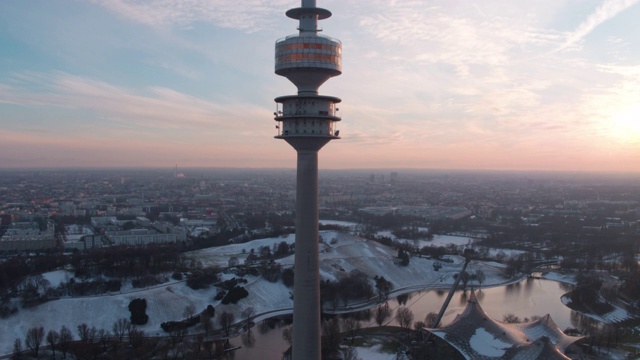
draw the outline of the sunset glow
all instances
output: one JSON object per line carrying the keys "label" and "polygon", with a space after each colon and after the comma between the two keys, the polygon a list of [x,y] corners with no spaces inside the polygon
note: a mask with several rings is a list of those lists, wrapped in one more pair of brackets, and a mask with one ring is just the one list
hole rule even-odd
{"label": "sunset glow", "polygon": [[610,128],[612,137],[625,143],[631,145],[636,144],[636,145],[640,144],[640,105],[636,105],[620,112],[615,116],[611,120]]}
{"label": "sunset glow", "polygon": [[[340,97],[340,139],[320,155],[320,168],[412,168],[640,172],[640,33],[636,31],[640,10],[639,0],[560,1],[554,0],[505,2],[500,0],[439,2],[375,0],[367,1],[318,0],[318,6],[332,9],[334,15],[322,23],[326,33],[342,40],[343,75],[324,85],[320,92]],[[9,0],[0,3],[0,168],[109,166],[146,167],[295,167],[294,155],[284,142],[273,139],[277,132],[273,118],[276,96],[296,93],[295,87],[274,73],[274,41],[297,28],[282,14],[299,3],[292,0],[197,0],[181,1],[113,0],[37,2]]]}

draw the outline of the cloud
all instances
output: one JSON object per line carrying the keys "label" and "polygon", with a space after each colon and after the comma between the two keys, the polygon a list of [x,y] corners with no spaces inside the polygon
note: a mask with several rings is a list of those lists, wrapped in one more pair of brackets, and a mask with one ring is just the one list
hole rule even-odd
{"label": "cloud", "polygon": [[606,0],[591,14],[572,32],[567,34],[565,42],[557,51],[565,49],[577,43],[603,23],[611,19],[632,6],[636,5],[639,0]]}
{"label": "cloud", "polygon": [[559,33],[539,27],[535,22],[524,17],[525,13],[517,14],[506,14],[478,15],[475,11],[471,12],[452,6],[427,6],[422,2],[401,2],[382,9],[375,14],[361,16],[358,25],[389,47],[385,53],[390,59],[412,63],[444,63],[454,65],[458,74],[464,76],[468,74],[470,64],[480,64],[494,66],[502,66],[507,64],[513,59],[512,50],[527,51],[556,44],[562,39]]}
{"label": "cloud", "polygon": [[130,128],[135,127],[153,129],[198,129],[205,132],[238,131],[243,130],[257,118],[269,113],[267,109],[249,103],[227,98],[220,98],[213,100],[202,99],[164,87],[149,87],[143,90],[134,90],[102,81],[59,72],[51,74],[17,74],[12,85],[0,83],[0,103],[5,103],[26,106],[49,106],[70,109],[87,109],[93,111],[98,118],[116,123],[124,123]]}
{"label": "cloud", "polygon": [[[588,57],[588,53],[570,52],[555,53],[551,51],[566,43],[566,33],[548,26],[567,11],[566,5],[555,2],[512,3],[500,1],[487,1],[472,7],[462,6],[463,2],[427,3],[421,1],[375,2],[376,12],[363,12],[357,21],[358,28],[368,36],[349,53],[349,43],[345,41],[345,77],[351,77],[342,87],[349,96],[342,107],[371,105],[371,109],[357,114],[357,118],[367,119],[351,130],[366,133],[383,129],[387,133],[399,133],[404,144],[415,146],[422,141],[474,145],[487,141],[499,143],[506,147],[516,146],[519,141],[535,149],[535,141],[555,143],[551,148],[576,146],[581,142],[589,143],[598,137],[599,119],[594,119],[590,103],[597,99],[600,105],[615,109],[615,99],[604,95],[621,84],[611,75],[631,76],[634,70],[629,68],[604,68]],[[600,10],[585,23],[593,25],[629,6],[630,2],[611,3]],[[592,28],[584,25],[581,31]]]}
{"label": "cloud", "polygon": [[286,0],[245,0],[239,1],[215,0],[94,0],[94,2],[130,20],[158,28],[173,27],[188,27],[197,22],[202,21],[211,22],[221,27],[241,30],[250,33],[260,31],[271,26],[278,17],[282,17],[282,10],[292,3]]}

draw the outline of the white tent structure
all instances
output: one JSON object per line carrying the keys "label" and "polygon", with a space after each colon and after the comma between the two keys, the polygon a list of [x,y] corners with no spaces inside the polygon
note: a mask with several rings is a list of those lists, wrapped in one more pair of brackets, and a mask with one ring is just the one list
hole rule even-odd
{"label": "white tent structure", "polygon": [[424,328],[423,331],[427,331],[449,343],[468,359],[511,359],[515,360],[558,359],[569,359],[564,353],[568,346],[582,338],[567,335],[562,332],[548,314],[541,318],[527,323],[504,323],[491,318],[481,307],[472,291],[469,301],[465,309],[453,322],[442,328]]}

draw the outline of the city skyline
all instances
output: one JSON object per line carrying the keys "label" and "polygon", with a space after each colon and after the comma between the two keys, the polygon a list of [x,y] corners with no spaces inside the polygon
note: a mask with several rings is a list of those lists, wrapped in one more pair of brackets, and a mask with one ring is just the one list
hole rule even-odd
{"label": "city skyline", "polygon": [[[335,15],[321,24],[347,44],[343,54],[344,75],[324,85],[320,93],[342,97],[340,131],[343,139],[322,151],[321,168],[421,168],[501,170],[640,171],[640,47],[640,34],[631,30],[640,13],[639,1],[604,1],[450,2],[400,1],[344,2],[325,0],[317,5],[331,9]],[[0,5],[0,168],[33,167],[174,167],[293,167],[295,156],[286,143],[274,141],[273,94],[295,94],[296,88],[273,73],[273,39],[297,32],[283,11],[297,5],[296,0],[226,2],[222,1],[68,1],[35,3],[9,0]]]}

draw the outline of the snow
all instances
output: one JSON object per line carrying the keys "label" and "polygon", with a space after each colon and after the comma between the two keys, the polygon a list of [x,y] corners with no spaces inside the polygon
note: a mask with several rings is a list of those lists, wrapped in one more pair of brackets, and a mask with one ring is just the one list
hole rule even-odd
{"label": "snow", "polygon": [[345,227],[350,229],[354,229],[358,224],[353,222],[344,221],[332,220],[319,220],[319,223],[323,225],[335,225]]}
{"label": "snow", "polygon": [[355,347],[357,354],[357,359],[368,360],[395,360],[397,355],[393,354],[385,353],[381,351],[383,345],[375,345],[371,347]]}
{"label": "snow", "polygon": [[68,282],[68,278],[69,279],[74,277],[74,273],[64,270],[59,270],[55,271],[49,272],[42,274],[43,278],[49,282],[49,286],[54,288],[59,286],[63,282]]}
{"label": "snow", "polygon": [[391,231],[386,230],[382,231],[378,231],[375,235],[380,236],[388,237],[398,241],[402,241],[411,243],[415,243],[421,248],[425,246],[438,247],[447,247],[451,245],[456,246],[465,246],[471,244],[476,240],[470,237],[454,235],[434,235],[431,240],[420,239],[416,240],[397,238]]}
{"label": "snow", "polygon": [[489,254],[489,256],[494,257],[495,257],[500,253],[504,253],[505,257],[505,258],[509,259],[510,258],[515,258],[522,254],[527,253],[527,251],[521,250],[512,249],[498,248],[488,248]]}
{"label": "snow", "polygon": [[491,357],[499,357],[504,356],[505,350],[509,349],[512,345],[506,342],[501,341],[488,332],[483,328],[477,328],[472,336],[469,341],[471,346],[475,352],[481,355]]}
{"label": "snow", "polygon": [[[291,313],[292,303],[290,296],[292,289],[285,287],[282,282],[271,283],[260,277],[247,276],[248,283],[245,287],[250,295],[236,304],[222,305],[213,299],[217,291],[216,287],[200,290],[189,289],[183,281],[173,282],[145,289],[133,289],[128,282],[124,284],[121,292],[102,296],[67,298],[50,301],[31,309],[22,309],[16,314],[0,322],[0,355],[10,353],[14,339],[19,338],[23,339],[28,329],[34,326],[43,326],[45,331],[58,330],[64,325],[72,329],[83,323],[97,328],[110,330],[114,322],[123,317],[129,318],[128,303],[138,297],[147,299],[149,323],[139,328],[152,335],[163,335],[160,324],[166,321],[182,319],[185,307],[191,305],[198,311],[203,311],[210,303],[219,311],[230,311],[238,319],[242,319],[241,312],[248,307],[253,307],[260,319],[276,314]],[[452,263],[443,262],[443,268],[436,272],[433,268],[434,260],[412,257],[409,266],[401,267],[394,262],[397,251],[374,241],[370,241],[337,231],[321,231],[323,239],[338,239],[334,245],[322,244],[325,251],[321,252],[320,272],[323,279],[337,280],[357,268],[370,276],[382,275],[394,284],[394,291],[390,296],[427,289],[448,288],[454,282],[453,275],[459,271],[463,261],[462,257],[450,256]],[[210,265],[227,266],[230,257],[245,258],[251,248],[257,249],[261,246],[272,246],[282,241],[293,244],[295,235],[256,240],[241,244],[231,244],[221,247],[205,249],[184,254],[188,258],[192,258],[206,266]],[[487,276],[483,286],[495,286],[505,281],[500,267],[474,261],[469,265],[470,269],[482,268]],[[63,270],[43,274],[54,285],[67,276]],[[292,266],[294,256],[277,260],[284,266]],[[360,357],[364,359],[388,359],[363,356],[370,350],[362,349]],[[374,303],[349,304],[353,307],[372,307]]]}
{"label": "snow", "polygon": [[[625,309],[613,303],[609,302],[609,303],[613,308],[613,310],[609,312],[602,315],[598,315],[593,313],[587,313],[580,311],[576,310],[572,310],[595,320],[602,323],[609,324],[613,324],[622,322],[629,319],[632,319],[634,316]],[[562,296],[561,300],[564,305],[568,306],[571,304],[572,300],[569,296]],[[601,300],[604,301],[604,299]]]}
{"label": "snow", "polygon": [[483,263],[487,264],[485,265],[493,266],[499,268],[507,268],[507,265],[505,264],[492,261],[487,261]]}
{"label": "snow", "polygon": [[555,271],[550,271],[542,274],[542,278],[559,282],[561,282],[576,285],[575,274],[571,273],[567,274]]}
{"label": "snow", "polygon": [[429,241],[421,241],[421,246],[445,246],[445,247],[450,245],[461,246],[472,244],[475,240],[471,238],[467,237],[460,236],[446,235],[434,235],[433,240]]}
{"label": "snow", "polygon": [[386,230],[384,231],[378,231],[376,234],[376,236],[387,237],[392,239],[396,239],[395,235],[393,235],[391,231],[386,231]]}
{"label": "snow", "polygon": [[203,266],[213,266],[224,267],[228,266],[229,257],[236,256],[242,264],[252,249],[257,252],[260,247],[266,246],[270,248],[274,245],[284,241],[288,244],[291,244],[295,242],[295,234],[290,234],[280,237],[254,240],[243,243],[231,244],[224,246],[205,249],[186,253],[185,256],[190,257],[202,263]]}

